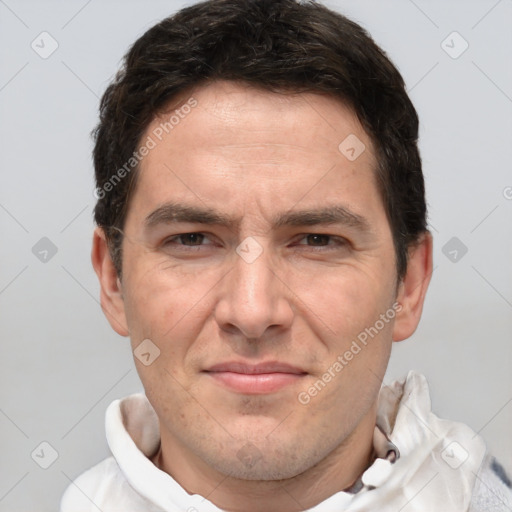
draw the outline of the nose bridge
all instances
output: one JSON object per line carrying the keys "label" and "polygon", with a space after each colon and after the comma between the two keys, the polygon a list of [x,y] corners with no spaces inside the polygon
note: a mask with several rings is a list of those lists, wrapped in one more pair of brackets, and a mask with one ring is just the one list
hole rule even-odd
{"label": "nose bridge", "polygon": [[246,304],[253,307],[257,306],[260,308],[274,300],[273,294],[271,288],[272,283],[270,277],[272,275],[271,266],[271,262],[268,253],[264,255],[262,250],[262,254],[250,261],[239,256],[235,261],[234,275],[235,279],[234,285],[232,291],[240,304]]}
{"label": "nose bridge", "polygon": [[265,248],[253,239],[247,239],[238,246],[233,259],[233,269],[227,276],[217,308],[216,314],[219,325],[224,328],[231,328],[235,327],[248,338],[260,338],[269,326],[283,326],[289,323],[291,319],[291,309],[286,297],[280,280],[275,277],[273,268],[274,262],[270,249]]}

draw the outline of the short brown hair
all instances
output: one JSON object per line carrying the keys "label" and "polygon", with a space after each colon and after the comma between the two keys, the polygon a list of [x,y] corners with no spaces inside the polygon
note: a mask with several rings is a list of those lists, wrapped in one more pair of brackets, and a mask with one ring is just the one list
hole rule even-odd
{"label": "short brown hair", "polygon": [[258,88],[274,92],[324,92],[351,106],[373,142],[378,156],[377,179],[394,240],[398,279],[404,276],[407,266],[407,249],[427,230],[424,182],[417,143],[419,118],[405,90],[404,80],[396,68],[363,28],[342,15],[312,1],[282,0],[208,0],[185,8],[154,26],[135,42],[125,57],[122,67],[102,97],[100,108],[100,121],[95,131],[94,160],[98,200],[95,209],[95,219],[98,226],[104,228],[116,269],[121,274],[122,232],[128,206],[136,184],[137,170],[122,173],[123,179],[111,181],[133,157],[150,122],[176,98],[197,86],[205,85],[214,80],[228,80],[247,83]]}

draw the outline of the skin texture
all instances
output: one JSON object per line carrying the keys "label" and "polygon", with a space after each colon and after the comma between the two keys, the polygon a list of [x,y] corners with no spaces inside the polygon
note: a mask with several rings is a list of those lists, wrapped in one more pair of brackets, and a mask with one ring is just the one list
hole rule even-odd
{"label": "skin texture", "polygon": [[[350,486],[371,462],[377,397],[393,342],[410,337],[419,321],[432,267],[432,241],[427,232],[409,253],[408,273],[397,287],[393,239],[374,175],[375,161],[372,143],[351,110],[333,98],[317,94],[275,94],[228,82],[217,82],[190,92],[198,104],[144,157],[124,228],[122,282],[117,278],[101,228],[95,231],[92,259],[101,284],[101,303],[111,325],[120,335],[130,336],[133,350],[146,338],[160,349],[160,356],[148,367],[134,359],[148,398],[160,418],[161,450],[152,460],[191,493],[200,493],[221,508],[234,511],[303,510]],[[294,366],[302,372],[277,391],[259,393],[239,392],[224,385],[204,370],[231,360],[252,364],[276,361]],[[297,395],[311,388],[348,349],[361,332],[371,326],[398,301],[400,311],[305,405]],[[229,223],[211,224],[157,219],[150,228],[146,220],[156,209],[170,203],[205,209],[230,218]],[[362,219],[366,227],[354,222],[278,225],[275,218],[287,214],[330,207],[342,207]],[[367,148],[353,162],[340,152],[338,145],[353,133]],[[151,123],[143,140],[168,117],[171,111]],[[181,237],[189,232],[205,234]]]}

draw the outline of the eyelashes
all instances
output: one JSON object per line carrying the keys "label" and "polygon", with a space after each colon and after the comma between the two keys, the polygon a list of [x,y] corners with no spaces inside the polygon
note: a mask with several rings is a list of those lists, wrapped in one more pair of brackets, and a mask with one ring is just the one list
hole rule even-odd
{"label": "eyelashes", "polygon": [[[174,248],[181,251],[191,250],[196,252],[202,248],[207,249],[211,249],[215,247],[222,247],[222,244],[215,240],[213,236],[203,232],[188,232],[175,235],[164,240],[162,246],[169,249]],[[323,233],[304,233],[296,236],[290,244],[292,248],[296,247],[300,250],[308,249],[319,250],[329,250],[342,248],[349,245],[348,240],[342,237]]]}

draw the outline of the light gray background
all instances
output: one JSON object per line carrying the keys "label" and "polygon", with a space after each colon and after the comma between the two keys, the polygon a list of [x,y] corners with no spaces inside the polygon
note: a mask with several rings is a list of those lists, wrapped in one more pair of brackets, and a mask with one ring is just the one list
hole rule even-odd
{"label": "light gray background", "polygon": [[[150,26],[185,4],[180,1],[50,1],[0,0],[0,226],[0,315],[2,338],[0,381],[0,511],[54,511],[69,480],[108,455],[103,426],[104,410],[113,399],[141,390],[127,340],[113,333],[98,305],[99,288],[89,260],[94,198],[89,134],[97,120],[98,101],[129,45]],[[414,368],[426,374],[431,385],[434,410],[441,416],[463,421],[485,437],[491,450],[512,470],[512,187],[512,1],[332,0],[326,4],[345,13],[364,25],[400,68],[421,118],[421,144],[430,210],[430,224],[435,237],[435,270],[421,325],[412,338],[395,346],[386,382]],[[53,465],[44,471],[30,456],[43,440],[49,442],[60,455]],[[42,59],[30,46],[42,31],[48,31],[60,46],[48,59]],[[455,30],[470,44],[468,50],[455,60],[440,45]],[[57,254],[43,264],[32,252],[33,245],[46,236],[59,248]],[[454,236],[469,249],[456,263],[449,260],[441,249]],[[460,41],[448,39],[448,44],[460,49]]]}

